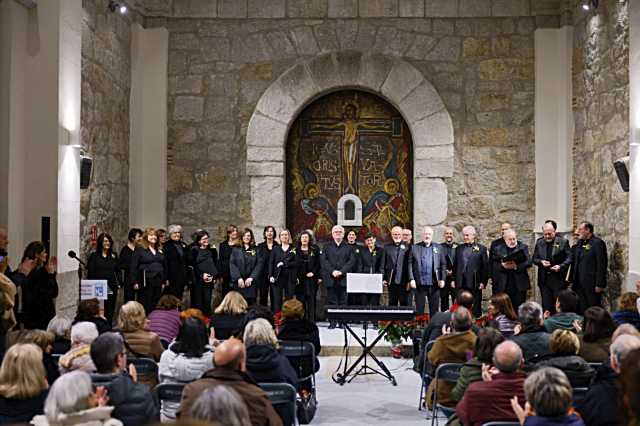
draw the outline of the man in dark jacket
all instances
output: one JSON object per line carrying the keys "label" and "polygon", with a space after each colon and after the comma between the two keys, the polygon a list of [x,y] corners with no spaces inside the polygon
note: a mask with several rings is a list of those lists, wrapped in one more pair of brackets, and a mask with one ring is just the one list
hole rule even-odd
{"label": "man in dark jacket", "polygon": [[538,268],[538,277],[537,281],[541,293],[543,309],[553,314],[555,313],[555,302],[560,291],[566,287],[566,279],[567,273],[572,261],[572,255],[570,245],[568,240],[556,234],[556,230],[552,222],[546,222],[543,226],[543,237],[538,239],[535,246],[533,257],[533,262]]}
{"label": "man in dark jacket", "polygon": [[458,245],[454,240],[454,229],[448,226],[444,231],[444,242],[441,243],[441,247],[443,248],[446,262],[447,263],[445,285],[440,291],[441,311],[446,311],[450,308],[449,299],[451,297],[453,303],[455,299],[456,290],[452,288],[451,283],[453,280],[453,264],[455,257],[455,253]]}
{"label": "man in dark jacket", "polygon": [[424,230],[422,244],[417,244],[411,248],[409,260],[409,275],[410,287],[413,291],[415,298],[416,314],[425,314],[425,297],[427,298],[429,306],[429,314],[432,318],[439,311],[440,299],[440,290],[445,286],[446,270],[446,261],[444,251],[439,244],[433,243],[433,229],[427,226]]}
{"label": "man in dark jacket", "polygon": [[346,279],[347,273],[352,272],[356,264],[354,252],[348,244],[344,240],[344,227],[337,225],[332,228],[332,235],[333,241],[326,244],[321,253],[321,272],[324,284],[327,290],[327,305],[344,305],[347,303],[346,290]]}
{"label": "man in dark jacket", "polygon": [[489,247],[489,270],[490,268],[489,276],[492,281],[492,294],[494,294],[505,291],[497,291],[495,287],[496,275],[499,269],[501,261],[501,254],[498,253],[499,250],[506,245],[504,237],[505,231],[511,229],[511,224],[505,222],[500,225],[500,237],[492,241]]}
{"label": "man in dark jacket", "polygon": [[526,293],[530,286],[529,276],[527,270],[532,266],[527,245],[517,240],[516,230],[512,229],[504,230],[503,237],[505,244],[495,248],[494,254],[499,260],[493,271],[493,281],[492,285],[494,294],[504,292],[508,294],[515,309],[526,300]]}
{"label": "man in dark jacket", "polygon": [[409,303],[409,293],[407,287],[408,281],[407,276],[407,267],[410,247],[402,240],[402,228],[398,226],[394,226],[391,231],[393,242],[384,246],[385,258],[383,281],[388,288],[389,296],[389,306],[407,306]]}
{"label": "man in dark jacket", "polygon": [[571,278],[573,290],[577,293],[580,299],[580,313],[592,306],[602,306],[602,295],[607,285],[607,275],[608,261],[607,248],[605,242],[594,234],[594,228],[592,224],[588,222],[582,222],[579,227],[580,239],[576,246],[572,266]]}
{"label": "man in dark jacket", "polygon": [[192,382],[185,387],[182,394],[182,400],[176,414],[180,417],[188,417],[190,408],[200,394],[208,388],[219,385],[225,385],[234,389],[244,401],[247,406],[252,426],[282,426],[282,420],[274,409],[266,393],[255,384],[246,374],[246,355],[245,348],[242,342],[233,338],[225,341],[217,347],[214,356],[214,362],[215,368],[204,373],[201,379]]}
{"label": "man in dark jacket", "polygon": [[476,318],[481,316],[482,311],[481,307],[482,295],[482,291],[486,286],[489,275],[489,261],[486,247],[476,242],[476,229],[472,226],[465,226],[462,231],[463,235],[463,244],[456,249],[456,255],[454,261],[454,281],[451,282],[454,288],[467,290],[472,293],[476,302],[474,305],[473,313]]}
{"label": "man in dark jacket", "polygon": [[116,333],[108,332],[102,334],[92,342],[90,349],[91,358],[97,370],[97,374],[92,374],[92,380],[95,386],[105,386],[109,399],[109,404],[115,407],[112,413],[113,417],[123,422],[124,426],[134,426],[154,423],[159,420],[159,410],[153,400],[150,390],[146,385],[137,383],[137,373],[132,364],[126,372],[127,362],[126,353],[122,336]]}
{"label": "man in dark jacket", "polygon": [[584,398],[575,404],[576,409],[582,417],[586,425],[593,426],[616,426],[622,424],[620,416],[623,411],[621,404],[622,400],[619,390],[618,379],[621,365],[625,357],[633,350],[640,348],[640,338],[630,335],[621,335],[616,338],[610,348],[610,366],[605,361],[596,372],[596,376]]}
{"label": "man in dark jacket", "polygon": [[531,362],[550,353],[550,335],[545,329],[543,325],[543,314],[541,306],[537,302],[529,301],[522,304],[518,309],[518,318],[520,325],[520,331],[509,339],[518,344],[523,352],[525,367],[529,368]]}

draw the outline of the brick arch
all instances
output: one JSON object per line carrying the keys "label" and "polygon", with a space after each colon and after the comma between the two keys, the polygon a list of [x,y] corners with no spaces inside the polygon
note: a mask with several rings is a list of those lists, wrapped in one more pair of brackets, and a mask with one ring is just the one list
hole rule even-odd
{"label": "brick arch", "polygon": [[444,179],[453,175],[454,137],[451,118],[440,96],[430,82],[411,64],[401,59],[375,55],[367,55],[357,52],[335,52],[318,56],[295,65],[283,73],[262,95],[249,122],[246,135],[247,155],[246,167],[251,186],[252,223],[258,228],[272,224],[281,230],[285,225],[285,150],[289,128],[303,109],[315,99],[327,93],[346,88],[355,88],[371,92],[389,101],[403,116],[411,132],[413,141],[414,203],[413,221],[416,231],[427,225],[435,226],[443,223],[447,215],[448,193]]}

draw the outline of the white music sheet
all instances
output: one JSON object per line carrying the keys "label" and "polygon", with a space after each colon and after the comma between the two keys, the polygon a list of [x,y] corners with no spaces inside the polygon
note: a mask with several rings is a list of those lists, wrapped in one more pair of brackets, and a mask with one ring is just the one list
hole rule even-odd
{"label": "white music sheet", "polygon": [[382,294],[383,287],[382,274],[347,273],[347,293],[352,294],[363,293]]}

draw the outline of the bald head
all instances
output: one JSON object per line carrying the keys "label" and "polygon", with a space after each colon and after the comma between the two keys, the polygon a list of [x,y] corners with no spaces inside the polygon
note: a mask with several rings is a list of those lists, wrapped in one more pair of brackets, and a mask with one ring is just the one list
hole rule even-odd
{"label": "bald head", "polygon": [[507,373],[512,373],[516,371],[521,367],[523,356],[521,348],[515,343],[511,341],[505,341],[497,346],[494,351],[493,360],[494,364],[500,372]]}
{"label": "bald head", "polygon": [[543,237],[545,241],[549,242],[553,241],[556,235],[556,230],[551,222],[547,222],[542,226],[543,232]]}
{"label": "bald head", "polygon": [[221,343],[216,349],[214,355],[214,365],[218,368],[223,368],[231,370],[245,371],[246,369],[245,361],[246,357],[246,353],[244,345],[239,339],[231,338]]}

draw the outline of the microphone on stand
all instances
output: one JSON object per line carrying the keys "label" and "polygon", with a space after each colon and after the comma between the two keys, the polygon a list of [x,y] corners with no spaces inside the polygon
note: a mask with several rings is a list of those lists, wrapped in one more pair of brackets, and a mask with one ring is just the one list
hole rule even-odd
{"label": "microphone on stand", "polygon": [[72,250],[69,250],[67,254],[68,254],[69,257],[79,262],[82,266],[86,266],[86,264],[79,258],[77,256],[76,252]]}

